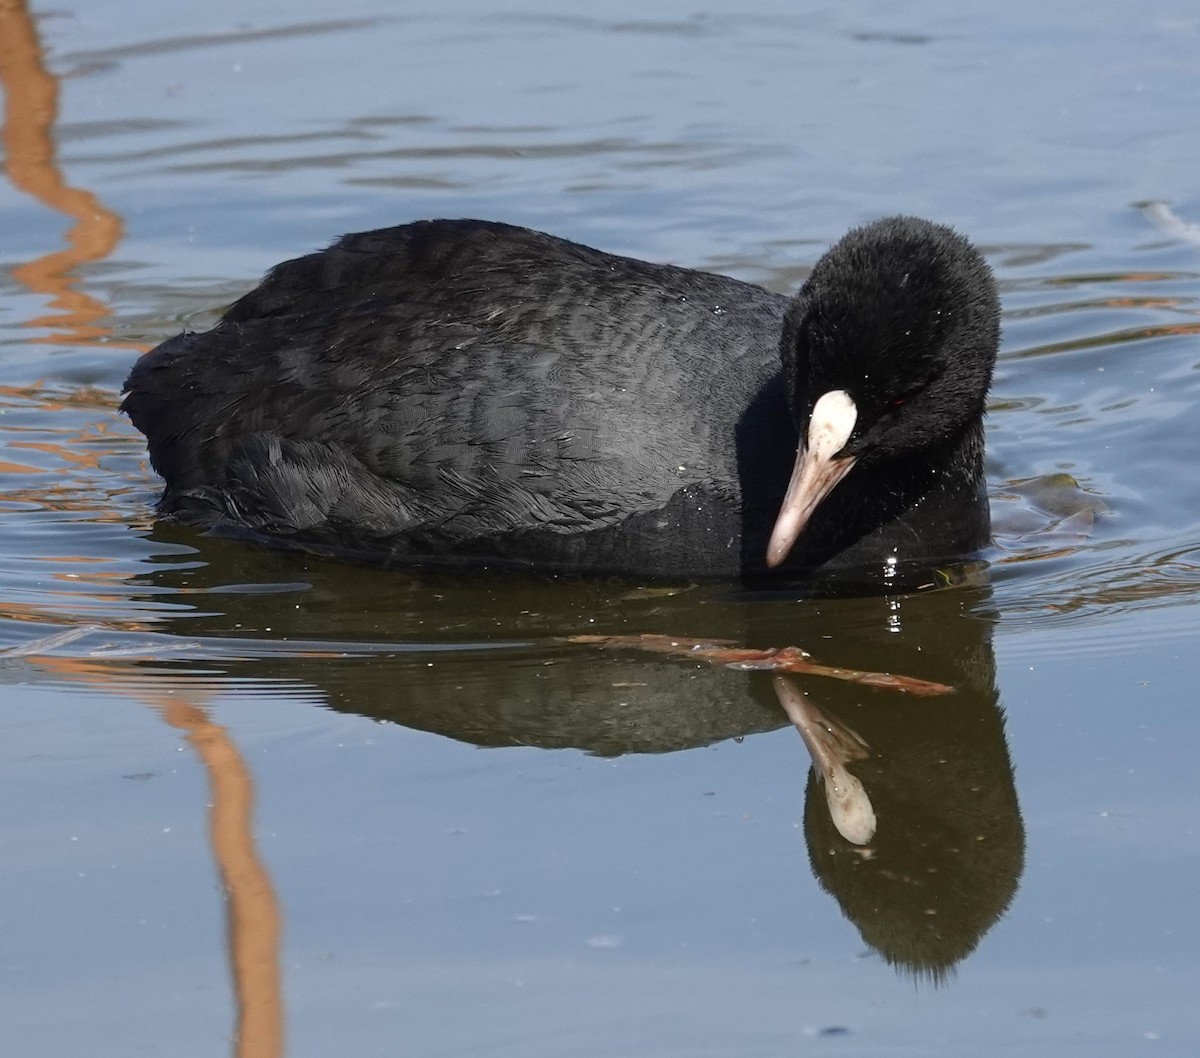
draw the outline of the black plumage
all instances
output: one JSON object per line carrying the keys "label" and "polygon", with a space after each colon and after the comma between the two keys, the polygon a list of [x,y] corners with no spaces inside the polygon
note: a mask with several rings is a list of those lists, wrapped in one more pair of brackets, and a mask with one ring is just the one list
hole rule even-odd
{"label": "black plumage", "polygon": [[148,439],[151,462],[166,481],[160,511],[197,525],[380,562],[488,565],[664,577],[730,577],[766,573],[768,545],[816,399],[833,389],[850,395],[857,420],[833,462],[852,468],[813,512],[777,569],[789,572],[943,558],[981,547],[989,531],[982,489],[982,414],[999,338],[995,285],[981,255],[950,229],[912,218],[891,218],[854,230],[824,255],[792,299],[728,277],[614,256],[531,230],[480,221],[427,221],[345,237],[326,250],[278,266],[208,332],[172,337],[136,363],[122,407]]}

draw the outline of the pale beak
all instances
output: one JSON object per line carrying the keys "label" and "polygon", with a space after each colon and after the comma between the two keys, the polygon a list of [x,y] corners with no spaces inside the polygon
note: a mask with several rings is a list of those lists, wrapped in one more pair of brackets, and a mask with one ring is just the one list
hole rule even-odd
{"label": "pale beak", "polygon": [[792,475],[768,545],[765,563],[773,568],[784,562],[814,511],[857,462],[854,456],[837,456],[850,439],[857,417],[857,409],[849,394],[840,390],[824,393],[814,405],[806,439],[802,439],[798,449]]}

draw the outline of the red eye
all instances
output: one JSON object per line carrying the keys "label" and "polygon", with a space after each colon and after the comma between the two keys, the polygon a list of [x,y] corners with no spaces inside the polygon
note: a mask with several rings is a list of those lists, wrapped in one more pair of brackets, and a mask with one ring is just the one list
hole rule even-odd
{"label": "red eye", "polygon": [[907,399],[906,397],[896,397],[891,402],[891,407],[897,408],[902,406],[906,403]]}

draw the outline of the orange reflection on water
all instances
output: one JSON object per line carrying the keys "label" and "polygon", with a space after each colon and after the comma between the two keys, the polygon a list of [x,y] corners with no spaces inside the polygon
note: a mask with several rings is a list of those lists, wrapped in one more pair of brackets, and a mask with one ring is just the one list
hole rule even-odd
{"label": "orange reflection on water", "polygon": [[211,804],[209,819],[211,844],[228,901],[227,908],[234,989],[237,997],[236,1058],[279,1058],[284,1052],[284,1015],[279,957],[282,928],[281,912],[268,872],[257,852],[253,830],[254,784],[249,769],[226,729],[211,720],[204,709],[175,700],[165,702],[159,707],[167,722],[188,732],[187,738],[205,767],[210,782]]}
{"label": "orange reflection on water", "polygon": [[74,387],[69,390],[48,390],[40,382],[32,385],[0,385],[0,398],[9,398],[17,403],[28,402],[36,403],[39,408],[49,411],[59,411],[69,409],[86,409],[112,413],[118,407],[120,398],[110,390],[87,386]]}
{"label": "orange reflection on water", "polygon": [[[76,288],[73,270],[83,263],[101,260],[110,255],[123,237],[123,222],[116,213],[102,205],[91,192],[69,186],[58,167],[53,131],[58,114],[59,80],[46,69],[37,29],[24,0],[0,0],[0,79],[5,95],[3,134],[6,173],[14,185],[55,210],[76,220],[67,235],[68,247],[13,268],[13,277],[34,292],[49,295],[51,306],[60,312],[27,321],[25,326],[61,328],[58,332],[32,340],[39,342],[99,343],[110,337],[111,326],[98,322],[112,316],[105,303]],[[145,348],[131,343],[112,343],[122,347]]]}
{"label": "orange reflection on water", "polygon": [[36,474],[43,473],[38,468],[21,464],[0,461],[0,474],[12,473],[17,474]]}
{"label": "orange reflection on water", "polygon": [[[228,942],[237,1012],[234,1058],[282,1058],[285,1046],[285,1027],[280,960],[282,913],[267,868],[258,853],[253,827],[255,797],[253,776],[226,728],[212,721],[204,707],[184,700],[190,692],[185,683],[162,676],[138,682],[138,696],[156,709],[171,726],[183,730],[204,767],[210,787],[209,833],[212,850],[227,899]],[[46,655],[35,658],[39,667],[78,682],[107,688],[113,677],[113,664],[104,660]]]}
{"label": "orange reflection on water", "polygon": [[[105,470],[103,461],[136,455],[140,460],[143,450],[140,440],[123,429],[113,415],[119,398],[114,392],[90,388],[65,391],[49,390],[36,383],[29,386],[0,386],[0,416],[4,416],[1,440],[7,460],[0,464],[0,501],[8,506],[25,505],[30,509],[83,514],[93,523],[129,522],[129,516],[111,497],[119,492],[141,487],[140,477],[114,477]],[[82,418],[80,412],[97,412],[98,419]]]}

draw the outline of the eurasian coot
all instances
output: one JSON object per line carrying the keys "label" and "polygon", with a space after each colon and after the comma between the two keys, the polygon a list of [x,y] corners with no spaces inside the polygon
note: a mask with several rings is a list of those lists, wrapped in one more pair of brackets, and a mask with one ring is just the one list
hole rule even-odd
{"label": "eurasian coot", "polygon": [[798,293],[790,298],[729,277],[615,256],[531,230],[476,220],[434,220],[346,236],[325,250],[279,265],[206,332],[170,338],[134,365],[122,407],[148,439],[151,463],[166,481],[160,512],[186,522],[326,553],[387,563],[492,566],[677,578],[796,574],[946,558],[980,548],[990,531],[982,475],[984,405],[999,342],[998,297],[988,265],[970,243],[943,225],[896,216],[853,229],[822,256]]}

